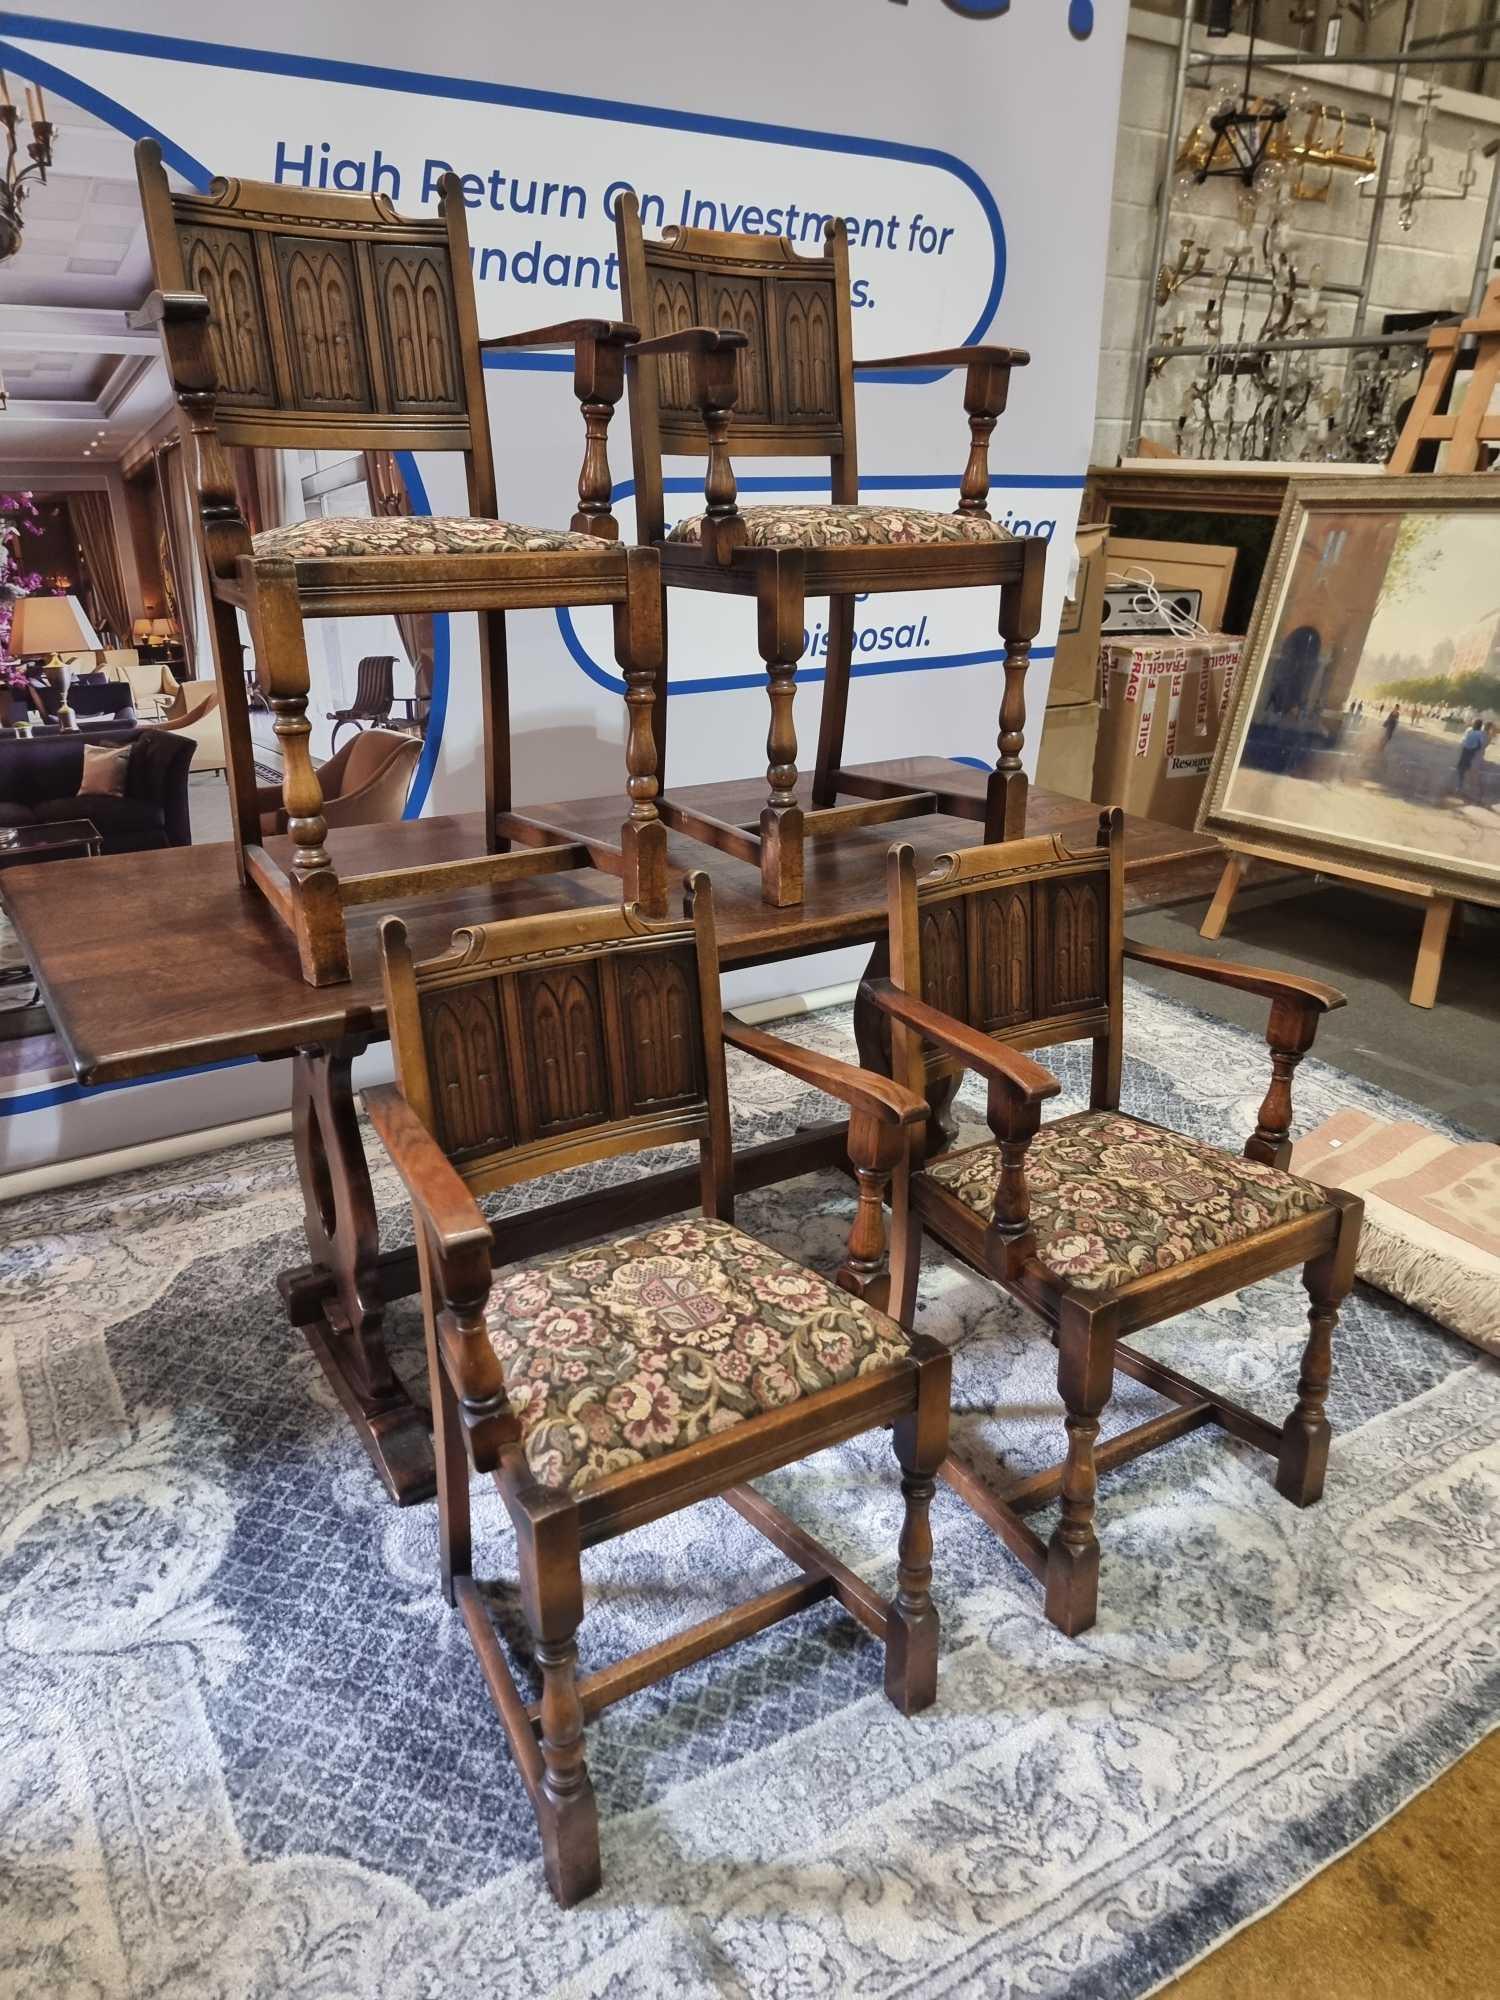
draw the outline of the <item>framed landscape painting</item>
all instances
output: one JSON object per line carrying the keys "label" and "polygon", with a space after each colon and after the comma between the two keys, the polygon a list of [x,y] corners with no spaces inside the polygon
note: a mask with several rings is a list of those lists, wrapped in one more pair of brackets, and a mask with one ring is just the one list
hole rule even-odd
{"label": "framed landscape painting", "polygon": [[1500,903],[1500,475],[1328,479],[1290,484],[1199,817],[1200,829],[1286,854],[1304,865],[1372,874],[1475,900]]}

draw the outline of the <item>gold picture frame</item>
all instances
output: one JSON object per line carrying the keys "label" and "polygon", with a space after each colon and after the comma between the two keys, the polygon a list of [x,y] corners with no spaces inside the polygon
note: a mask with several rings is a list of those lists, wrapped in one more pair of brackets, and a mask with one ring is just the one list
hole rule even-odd
{"label": "gold picture frame", "polygon": [[[1471,702],[1440,697],[1474,672],[1500,674],[1500,476],[1423,474],[1290,482],[1196,824],[1232,849],[1423,896],[1500,903],[1500,689],[1489,704],[1487,740],[1463,762]],[[1428,697],[1394,692],[1427,684]],[[1485,666],[1474,668],[1475,648],[1487,649]]]}

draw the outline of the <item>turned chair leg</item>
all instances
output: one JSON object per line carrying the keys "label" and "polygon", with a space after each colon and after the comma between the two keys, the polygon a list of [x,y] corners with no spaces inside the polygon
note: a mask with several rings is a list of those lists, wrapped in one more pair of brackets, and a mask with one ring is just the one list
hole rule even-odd
{"label": "turned chair leg", "polygon": [[638,903],[646,916],[661,918],[667,914],[666,828],[658,813],[659,755],[653,725],[665,673],[665,649],[659,569],[653,551],[627,550],[627,597],[614,610],[616,654],[626,683],[627,742],[626,757],[629,816],[622,828],[623,900]]}
{"label": "turned chair leg", "polygon": [[939,1631],[938,1615],[930,1597],[933,1545],[929,1514],[937,1469],[947,1454],[951,1360],[947,1350],[934,1347],[920,1362],[917,1409],[899,1419],[893,1428],[893,1447],[902,1469],[903,1521],[898,1544],[897,1589],[888,1614],[884,1684],[887,1697],[902,1714],[910,1715],[931,1706],[936,1697]]}
{"label": "turned chair leg", "polygon": [[578,1692],[576,1634],[583,1610],[577,1511],[571,1502],[533,1488],[542,1504],[516,1522],[522,1600],[543,1680],[540,1737],[543,1771],[535,1797],[547,1884],[559,1905],[570,1907],[598,1890],[601,1874],[597,1804],[584,1756],[583,1711]]}
{"label": "turned chair leg", "polygon": [[1283,1426],[1275,1480],[1277,1491],[1300,1507],[1310,1506],[1322,1498],[1332,1431],[1324,1411],[1331,1378],[1332,1339],[1346,1287],[1338,1286],[1324,1257],[1309,1262],[1302,1277],[1310,1298],[1309,1333],[1302,1356],[1296,1405]]}
{"label": "turned chair leg", "polygon": [[987,783],[984,839],[990,843],[1024,836],[1029,785],[1022,764],[1026,715],[1025,682],[1030,663],[1030,647],[1040,625],[1046,544],[1032,537],[1025,544],[1023,575],[1019,580],[1002,586],[999,627],[1005,647],[1003,665],[1004,684],[999,719],[997,766]]}
{"label": "turned chair leg", "polygon": [[853,649],[855,599],[849,594],[838,594],[829,599],[828,641],[818,743],[811,798],[814,808],[832,808],[838,801],[838,774],[842,763]]}
{"label": "turned chair leg", "polygon": [[1094,1451],[1100,1413],[1108,1402],[1113,1382],[1113,1338],[1103,1321],[1080,1312],[1076,1317],[1066,1313],[1058,1331],[1058,1384],[1066,1409],[1067,1450],[1061,1489],[1061,1517],[1048,1545],[1045,1578],[1045,1616],[1066,1636],[1075,1637],[1093,1626],[1097,1613],[1099,1546],[1094,1527],[1097,1478]]}
{"label": "turned chair leg", "polygon": [[793,907],[803,903],[803,812],[797,801],[797,741],[794,718],[797,664],[803,651],[805,606],[803,586],[804,568],[801,552],[774,551],[760,580],[758,602],[759,646],[767,672],[770,719],[767,741],[768,801],[760,817],[762,899],[774,907]]}

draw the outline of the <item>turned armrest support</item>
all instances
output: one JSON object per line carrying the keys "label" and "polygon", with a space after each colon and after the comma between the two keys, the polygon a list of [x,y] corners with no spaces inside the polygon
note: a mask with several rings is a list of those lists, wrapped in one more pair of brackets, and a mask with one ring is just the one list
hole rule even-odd
{"label": "turned armrest support", "polygon": [[750,342],[740,330],[691,327],[638,342],[629,350],[632,361],[651,356],[687,356],[689,367],[689,394],[703,422],[708,447],[701,542],[705,552],[721,563],[729,563],[734,549],[745,542],[745,528],[737,507],[737,486],[727,444],[738,391],[739,354]]}
{"label": "turned armrest support", "polygon": [[519,1425],[508,1406],[500,1363],[488,1336],[485,1319],[492,1278],[492,1238],[489,1224],[467,1185],[395,1085],[382,1085],[363,1092],[365,1108],[386,1151],[406,1187],[435,1267],[437,1300],[432,1301],[439,1351],[458,1398],[460,1419],[473,1464],[479,1471],[494,1470],[504,1446],[519,1437]]}
{"label": "turned armrest support", "polygon": [[1346,996],[1336,988],[1300,976],[1138,944],[1126,939],[1123,946],[1125,958],[1264,997],[1272,1001],[1265,1038],[1271,1051],[1272,1080],[1258,1112],[1257,1125],[1244,1147],[1245,1157],[1284,1169],[1291,1156],[1292,1080],[1297,1064],[1312,1046],[1321,1016],[1346,1004]]}
{"label": "turned armrest support", "polygon": [[899,1258],[904,1268],[918,1253],[908,1195],[911,1137],[925,1122],[929,1111],[924,1097],[889,1078],[773,1037],[726,1014],[723,1020],[723,1038],[730,1045],[840,1099],[849,1106],[848,1155],[859,1195],[843,1261],[836,1275],[839,1286],[884,1311],[892,1295],[885,1228],[885,1205],[893,1176],[900,1177],[891,1199]]}
{"label": "turned armrest support", "polygon": [[1030,358],[1026,351],[1002,346],[973,345],[856,362],[856,369],[895,372],[936,367],[966,366],[964,401],[970,432],[969,454],[961,482],[957,512],[987,517],[990,482],[989,445],[996,423],[1006,406],[1011,368],[1027,366]]}
{"label": "turned armrest support", "polygon": [[928,1105],[922,1096],[897,1082],[825,1054],[798,1046],[743,1023],[731,1014],[724,1015],[722,1032],[726,1043],[832,1095],[855,1111],[893,1128],[920,1125],[928,1117]]}
{"label": "turned armrest support", "polygon": [[1025,1173],[1025,1153],[1040,1124],[1041,1104],[1061,1091],[1060,1081],[1032,1059],[949,1017],[880,977],[865,982],[864,990],[877,1007],[988,1080],[988,1121],[999,1151],[1000,1167],[992,1213],[992,1227],[1004,1242],[1008,1271],[1020,1268],[1036,1252]]}
{"label": "turned armrest support", "polygon": [[866,980],[864,990],[877,1007],[983,1076],[1006,1097],[1023,1106],[1037,1106],[1061,1091],[1061,1083],[1046,1069],[1023,1054],[955,1020],[895,986],[887,977]]}
{"label": "turned armrest support", "polygon": [[584,457],[577,484],[578,507],[569,525],[573,532],[590,534],[604,541],[618,540],[618,525],[612,513],[612,481],[608,457],[608,432],[613,413],[624,391],[625,351],[639,339],[639,329],[630,323],[590,319],[578,319],[480,341],[481,352],[572,346],[574,353],[574,389],[585,427]]}

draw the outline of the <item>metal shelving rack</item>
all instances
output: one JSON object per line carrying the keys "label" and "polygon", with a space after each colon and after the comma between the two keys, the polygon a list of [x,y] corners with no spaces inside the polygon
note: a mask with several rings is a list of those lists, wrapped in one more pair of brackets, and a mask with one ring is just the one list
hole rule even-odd
{"label": "metal shelving rack", "polygon": [[[1297,340],[1170,344],[1156,342],[1158,314],[1157,281],[1164,264],[1171,225],[1176,164],[1181,143],[1184,102],[1192,71],[1208,77],[1215,67],[1242,66],[1243,54],[1193,48],[1197,0],[1183,0],[1172,106],[1164,148],[1140,349],[1134,381],[1127,437],[1139,442],[1154,361],[1236,351],[1242,354],[1332,351],[1425,344],[1426,334],[1365,334],[1390,186],[1391,167],[1407,77],[1411,70],[1500,55],[1500,19],[1415,40],[1412,35],[1417,0],[1406,0],[1400,50],[1392,54],[1343,58],[1314,53],[1279,54],[1264,61],[1267,69],[1355,67],[1392,69],[1392,83],[1359,285],[1323,284],[1325,294],[1354,300],[1354,333]],[[1470,315],[1478,310],[1491,272],[1500,235],[1500,139],[1483,148],[1494,163],[1469,300]]]}

